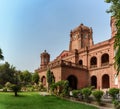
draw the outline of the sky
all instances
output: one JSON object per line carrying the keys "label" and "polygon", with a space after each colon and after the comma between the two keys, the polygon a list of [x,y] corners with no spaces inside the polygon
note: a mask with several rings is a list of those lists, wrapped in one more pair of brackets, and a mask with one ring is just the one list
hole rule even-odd
{"label": "sky", "polygon": [[110,7],[109,4],[105,3],[104,0],[50,0],[0,0],[0,48],[2,49],[5,60],[0,62],[1,63],[8,62],[12,65],[16,67],[17,70],[22,70],[20,71],[28,70],[32,72],[39,67],[40,67],[40,55],[45,49],[51,56],[51,60],[52,60],[58,56],[63,50],[68,50],[69,48],[70,35],[70,31],[81,24],[82,23],[88,27],[92,27],[93,31],[93,39],[95,44],[108,39],[111,37],[110,20],[110,14],[106,13],[106,10]]}

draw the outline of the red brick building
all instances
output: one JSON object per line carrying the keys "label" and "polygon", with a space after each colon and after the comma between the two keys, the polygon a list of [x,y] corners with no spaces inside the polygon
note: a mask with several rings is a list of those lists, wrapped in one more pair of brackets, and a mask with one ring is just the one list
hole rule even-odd
{"label": "red brick building", "polygon": [[41,81],[43,84],[43,85],[47,86],[46,75],[47,70],[49,67],[51,71],[52,71],[55,78],[55,82],[62,80],[68,80],[71,88],[75,89],[79,89],[90,85],[95,86],[95,88],[105,89],[107,88],[116,87],[120,88],[119,87],[120,78],[118,76],[116,79],[116,72],[114,68],[114,53],[115,55],[114,48],[114,41],[115,29],[114,20],[115,19],[111,18],[110,27],[111,25],[111,38],[108,40],[101,42],[97,44],[94,44],[93,37],[93,33],[92,28],[87,27],[82,24],[77,27],[70,32],[70,37],[69,50],[66,50],[62,51],[62,53],[52,61],[50,63],[50,56],[45,50],[41,55],[41,62],[39,70],[38,68],[37,70],[41,79]]}

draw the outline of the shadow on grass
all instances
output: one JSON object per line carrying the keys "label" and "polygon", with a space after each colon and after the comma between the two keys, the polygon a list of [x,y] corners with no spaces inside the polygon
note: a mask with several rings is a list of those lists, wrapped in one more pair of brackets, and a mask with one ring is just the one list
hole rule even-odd
{"label": "shadow on grass", "polygon": [[29,95],[25,94],[22,94],[22,92],[20,92],[16,95],[18,96],[15,96],[14,92],[11,92],[10,96],[18,98],[27,97]]}

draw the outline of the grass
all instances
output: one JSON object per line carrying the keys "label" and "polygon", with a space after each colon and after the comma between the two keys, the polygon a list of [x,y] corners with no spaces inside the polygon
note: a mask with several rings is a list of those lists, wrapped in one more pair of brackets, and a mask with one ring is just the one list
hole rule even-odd
{"label": "grass", "polygon": [[96,107],[88,106],[87,105],[73,102],[58,98],[59,97],[51,96],[40,96],[39,93],[35,92],[37,93],[33,92],[23,92],[18,94],[21,96],[16,97],[12,94],[14,93],[8,93],[0,92],[0,109],[97,109]]}

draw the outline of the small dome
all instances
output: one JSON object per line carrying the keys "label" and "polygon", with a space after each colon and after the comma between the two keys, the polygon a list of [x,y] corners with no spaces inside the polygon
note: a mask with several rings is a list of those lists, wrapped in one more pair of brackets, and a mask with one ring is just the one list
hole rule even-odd
{"label": "small dome", "polygon": [[83,30],[89,30],[89,27],[85,26],[82,24],[78,27],[81,28]]}
{"label": "small dome", "polygon": [[44,52],[40,54],[43,55],[48,55],[50,54],[46,52],[48,51],[44,50]]}
{"label": "small dome", "polygon": [[83,31],[89,31],[91,29],[88,27],[83,25],[85,24],[81,23],[79,26],[72,30],[72,32]]}

